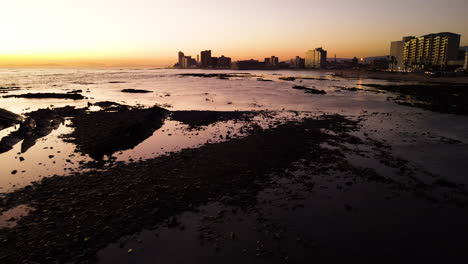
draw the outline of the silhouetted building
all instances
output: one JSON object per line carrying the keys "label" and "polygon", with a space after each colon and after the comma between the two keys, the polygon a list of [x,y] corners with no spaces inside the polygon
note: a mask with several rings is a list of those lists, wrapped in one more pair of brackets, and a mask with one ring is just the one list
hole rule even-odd
{"label": "silhouetted building", "polygon": [[217,68],[218,66],[218,58],[216,57],[211,57],[210,64],[209,62],[209,67],[213,68]]}
{"label": "silhouetted building", "polygon": [[324,68],[326,67],[327,59],[327,51],[322,48],[318,48],[316,49],[307,51],[306,53],[305,64],[306,68]]}
{"label": "silhouetted building", "polygon": [[274,56],[273,57],[272,55],[271,60],[270,62],[272,66],[278,66],[279,62],[279,58]]}
{"label": "silhouetted building", "polygon": [[425,35],[417,38],[415,37],[406,39],[403,50],[403,62],[405,68],[421,69],[430,68],[434,68],[445,69],[451,60],[452,61],[457,60],[461,36],[457,34],[446,32]]}
{"label": "silhouetted building", "polygon": [[252,60],[237,61],[233,63],[232,64],[232,69],[237,70],[262,70],[266,68],[266,66],[265,62],[259,62],[261,61],[250,59]]}
{"label": "silhouetted building", "polygon": [[185,69],[188,68],[192,68],[196,67],[197,64],[195,59],[191,58],[191,56],[184,56],[184,57],[182,61],[182,67],[180,67]]}
{"label": "silhouetted building", "polygon": [[222,55],[222,56],[218,58],[217,63],[217,67],[220,68],[230,68],[231,66],[231,59],[230,57],[226,57]]}
{"label": "silhouetted building", "polygon": [[305,59],[301,58],[298,56],[296,56],[296,58],[290,60],[290,67],[293,68],[297,69],[301,69],[305,68]]}
{"label": "silhouetted building", "polygon": [[183,67],[183,60],[185,56],[183,52],[179,51],[178,54],[178,67],[181,68]]}
{"label": "silhouetted building", "polygon": [[206,50],[201,52],[201,60],[200,64],[202,68],[206,68],[210,67],[212,62],[211,57],[211,50]]}
{"label": "silhouetted building", "polygon": [[372,60],[369,61],[369,65],[371,69],[378,70],[384,70],[389,68],[391,62],[390,61],[388,57],[382,57],[380,58],[376,58]]}
{"label": "silhouetted building", "polygon": [[271,56],[270,58],[266,58],[264,59],[265,67],[269,69],[275,69],[279,68],[279,58],[275,56]]}

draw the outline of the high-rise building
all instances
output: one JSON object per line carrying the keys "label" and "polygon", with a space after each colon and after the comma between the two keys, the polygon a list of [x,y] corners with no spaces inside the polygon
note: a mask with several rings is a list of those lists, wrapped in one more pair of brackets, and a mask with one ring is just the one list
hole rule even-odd
{"label": "high-rise building", "polygon": [[178,54],[178,66],[179,68],[183,68],[183,61],[185,56],[183,52],[179,51]]}
{"label": "high-rise building", "polygon": [[422,69],[429,68],[444,68],[448,65],[448,61],[457,60],[460,44],[460,40],[461,36],[457,34],[446,32],[441,32],[443,33],[430,34],[419,37],[413,37],[404,39],[404,44],[402,58],[404,68]]}
{"label": "high-rise building", "polygon": [[327,51],[322,48],[315,48],[317,49],[307,51],[306,53],[305,64],[306,68],[324,68],[326,67],[327,59]]}
{"label": "high-rise building", "polygon": [[190,56],[184,56],[182,60],[182,64],[180,68],[186,69],[188,68],[192,68],[196,66],[197,64],[195,59],[194,59]]}
{"label": "high-rise building", "polygon": [[201,52],[201,60],[200,64],[202,68],[207,68],[212,65],[211,64],[212,60],[211,59],[211,50],[206,50]]}
{"label": "high-rise building", "polygon": [[405,42],[415,38],[416,37],[410,36],[409,37],[405,37],[400,41],[395,41],[391,42],[390,53],[390,68],[393,70],[403,70],[404,68],[403,54],[405,43]]}

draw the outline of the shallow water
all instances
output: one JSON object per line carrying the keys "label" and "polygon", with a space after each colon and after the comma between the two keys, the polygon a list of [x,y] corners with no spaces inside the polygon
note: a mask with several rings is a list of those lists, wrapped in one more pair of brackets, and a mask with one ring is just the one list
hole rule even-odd
{"label": "shallow water", "polygon": [[[466,209],[442,202],[461,188],[466,191],[468,164],[468,117],[437,113],[399,105],[386,99],[392,93],[377,93],[370,91],[343,91],[335,87],[360,87],[366,83],[389,83],[383,80],[336,78],[325,72],[303,71],[251,71],[249,75],[225,79],[179,76],[180,73],[225,73],[229,71],[175,70],[73,70],[68,69],[40,70],[24,69],[4,70],[0,72],[0,86],[20,86],[24,90],[9,92],[15,94],[30,92],[66,92],[80,88],[89,99],[79,101],[48,99],[0,99],[0,107],[18,113],[24,114],[41,108],[66,106],[87,107],[88,102],[111,101],[137,106],[165,105],[169,110],[264,111],[250,121],[226,121],[195,128],[168,117],[160,128],[153,131],[146,139],[132,147],[105,157],[106,161],[129,162],[166,155],[185,148],[195,148],[208,143],[220,142],[245,135],[247,126],[257,125],[266,129],[284,122],[324,114],[339,114],[360,121],[360,129],[351,133],[363,141],[334,145],[331,141],[321,144],[321,148],[336,149],[354,166],[373,169],[381,176],[408,187],[400,189],[386,182],[374,182],[338,171],[322,175],[298,166],[298,171],[288,171],[289,177],[271,177],[271,182],[254,197],[255,201],[252,207],[244,208],[224,204],[223,200],[208,202],[190,210],[172,215],[180,224],[169,227],[170,219],[160,222],[152,228],[138,231],[102,247],[94,260],[100,263],[152,263],[156,261],[167,263],[203,262],[208,263],[309,263],[316,259],[339,260],[359,256],[377,263],[383,255],[399,263],[403,255],[422,256],[446,261],[466,252],[467,216]],[[67,119],[48,135],[40,139],[23,153],[20,141],[11,151],[0,154],[0,193],[9,192],[54,174],[66,175],[88,169],[87,163],[94,161],[90,156],[81,154],[75,144],[66,142],[63,136],[72,132],[71,120]],[[4,211],[0,216],[0,228],[12,228],[34,208],[33,203]],[[326,95],[308,94],[292,88],[295,84],[326,91]],[[330,80],[308,80],[285,81],[278,78],[287,76],[323,77]],[[405,166],[415,172],[409,177],[397,171],[402,167],[391,164],[401,160],[406,161]],[[434,175],[451,183],[464,184],[454,188],[434,184]],[[126,94],[119,91],[128,88],[151,90],[149,94]],[[440,203],[414,195],[423,189],[430,198],[442,198]],[[0,139],[16,130],[17,126],[0,131]],[[426,187],[417,187],[414,182],[426,183]],[[270,82],[257,81],[258,77],[274,81]],[[98,107],[91,107],[90,111],[99,111]]]}
{"label": "shallow water", "polygon": [[[170,110],[214,110],[219,111],[258,110],[278,111],[292,117],[291,111],[305,111],[313,113],[340,114],[355,118],[365,116],[361,133],[366,133],[377,139],[385,139],[392,145],[395,153],[419,166],[461,183],[468,183],[468,179],[464,176],[468,166],[463,160],[468,159],[468,117],[436,113],[398,105],[386,100],[390,94],[380,94],[367,91],[341,91],[334,86],[359,87],[364,83],[389,83],[383,80],[333,78],[329,73],[318,71],[249,71],[250,75],[231,78],[227,80],[216,78],[203,78],[177,75],[183,73],[239,73],[229,71],[118,69],[113,70],[71,69],[0,69],[0,87],[19,86],[21,90],[7,93],[14,94],[41,92],[65,92],[73,90],[83,90],[84,100],[0,98],[0,107],[16,113],[27,113],[42,108],[67,106],[86,107],[88,102],[111,101],[132,105],[152,106],[156,104],[168,106]],[[0,192],[9,191],[25,186],[33,181],[56,174],[61,175],[77,171],[82,163],[93,160],[88,156],[78,153],[74,144],[64,142],[60,136],[71,132],[71,128],[63,124],[49,135],[38,140],[36,144],[24,153],[21,153],[20,142],[11,150],[0,155]],[[155,131],[153,135],[132,149],[119,152],[113,155],[119,162],[150,158],[202,144],[223,140],[228,131],[238,131],[245,123],[222,122],[196,131],[189,131],[187,126],[176,121],[166,120],[162,128]],[[326,95],[307,94],[300,90],[291,89],[296,84],[327,91]],[[287,76],[323,77],[329,80],[300,79],[293,81],[285,81],[278,78]],[[127,88],[153,91],[146,94],[128,94],[120,91]],[[5,136],[15,128],[0,130],[0,137]],[[443,138],[459,140],[457,144],[447,144]],[[257,81],[259,77],[274,81],[270,82]]]}

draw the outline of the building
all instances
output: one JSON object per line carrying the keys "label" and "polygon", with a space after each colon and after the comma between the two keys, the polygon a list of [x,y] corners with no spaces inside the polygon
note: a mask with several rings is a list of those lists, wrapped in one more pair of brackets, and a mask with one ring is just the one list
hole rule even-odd
{"label": "building", "polygon": [[193,68],[196,67],[197,63],[195,59],[191,58],[191,56],[184,56],[182,61],[182,65],[181,68],[185,69],[189,68]]}
{"label": "building", "polygon": [[187,68],[195,68],[197,65],[197,61],[189,56],[185,56],[183,52],[179,51],[178,54],[178,61],[175,65],[176,68],[186,69]]}
{"label": "building", "polygon": [[278,66],[279,62],[279,58],[275,56],[272,56],[270,60],[271,67],[272,66]]}
{"label": "building", "polygon": [[218,58],[217,63],[217,67],[220,68],[230,68],[231,66],[231,58],[229,57],[225,57],[223,54],[222,56]]}
{"label": "building", "polygon": [[233,63],[231,68],[234,70],[262,70],[266,68],[266,66],[265,62],[259,62],[261,61],[250,59],[252,60],[237,61]]}
{"label": "building", "polygon": [[404,44],[402,56],[403,66],[406,69],[414,69],[418,70],[427,69],[446,69],[447,65],[449,65],[449,61],[457,61],[461,36],[457,34],[446,32],[441,32],[443,33],[430,34],[419,37],[408,37],[404,39]]}
{"label": "building", "polygon": [[270,58],[265,58],[264,63],[265,63],[265,67],[271,69],[277,69],[279,66],[279,58],[275,56],[271,56]]}
{"label": "building", "polygon": [[211,57],[210,64],[209,62],[209,67],[213,68],[217,68],[218,66],[218,57]]}
{"label": "building", "polygon": [[178,62],[177,66],[180,68],[184,67],[183,66],[183,61],[185,56],[183,52],[179,51],[178,54]]}
{"label": "building", "polygon": [[322,48],[318,48],[316,49],[307,51],[306,54],[305,63],[305,67],[308,68],[325,68],[327,63],[327,51]]}
{"label": "building", "polygon": [[395,70],[403,70],[404,68],[403,54],[405,42],[410,40],[414,38],[416,38],[412,36],[408,36],[410,37],[405,37],[400,41],[395,41],[391,42],[390,53],[390,69]]}
{"label": "building", "polygon": [[468,71],[468,52],[465,52],[465,56],[464,69],[466,71]]}
{"label": "building", "polygon": [[290,68],[298,69],[302,69],[305,68],[305,59],[301,58],[298,56],[296,56],[296,58],[290,60]]}
{"label": "building", "polygon": [[200,65],[202,68],[206,68],[210,67],[212,62],[211,57],[211,50],[204,50],[206,51],[202,51],[201,54],[200,59],[201,57]]}

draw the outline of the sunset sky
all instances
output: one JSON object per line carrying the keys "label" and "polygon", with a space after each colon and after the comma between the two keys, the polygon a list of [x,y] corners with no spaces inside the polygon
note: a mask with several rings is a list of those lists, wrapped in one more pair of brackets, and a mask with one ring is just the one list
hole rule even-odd
{"label": "sunset sky", "polygon": [[309,0],[90,0],[4,0],[0,6],[1,37],[0,42],[0,66],[37,64],[100,65],[141,65],[168,66],[175,62],[179,49],[194,57],[202,49],[212,49],[214,56],[225,55],[238,59],[263,58],[274,54],[284,60],[297,55],[303,56],[306,50],[322,46],[329,51],[329,56],[343,57],[388,55],[390,42],[407,35],[420,35],[445,31],[462,34],[462,45],[468,45],[468,0]]}

